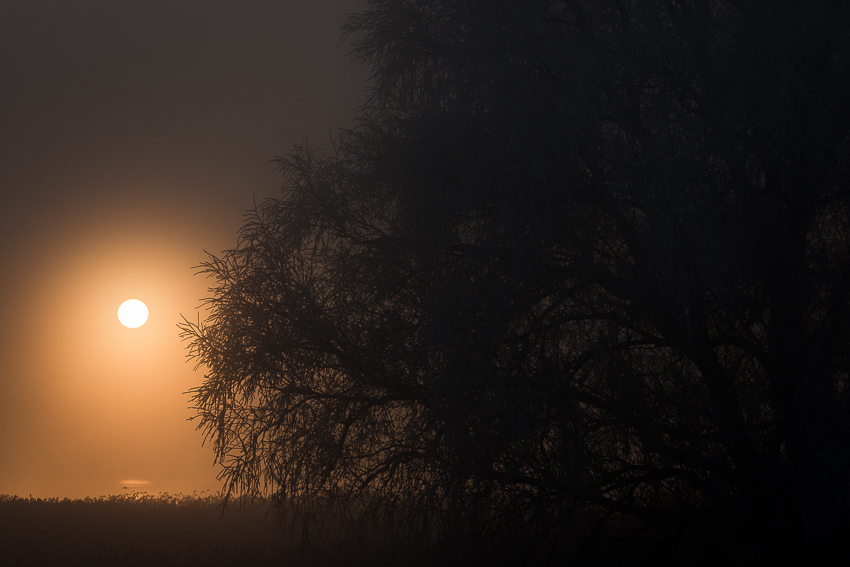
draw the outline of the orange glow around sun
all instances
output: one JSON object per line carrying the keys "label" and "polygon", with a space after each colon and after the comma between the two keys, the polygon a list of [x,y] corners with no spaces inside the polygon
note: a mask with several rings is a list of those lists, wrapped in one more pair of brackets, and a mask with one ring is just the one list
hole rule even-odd
{"label": "orange glow around sun", "polygon": [[[13,313],[16,326],[14,349],[3,351],[13,381],[15,405],[6,405],[0,417],[6,437],[0,440],[0,494],[79,498],[137,491],[183,493],[219,488],[212,456],[188,418],[193,415],[186,392],[198,383],[198,375],[186,360],[186,348],[175,327],[183,313],[195,318],[193,310],[207,285],[188,268],[196,258],[200,243],[190,250],[174,249],[174,233],[140,238],[148,226],[97,227],[93,222],[91,232],[78,233],[50,251],[46,261],[32,268],[32,283],[22,293],[20,307]],[[119,305],[131,298],[145,302],[149,317],[126,328],[127,321],[116,317]],[[53,297],[72,298],[58,303],[44,300]]]}

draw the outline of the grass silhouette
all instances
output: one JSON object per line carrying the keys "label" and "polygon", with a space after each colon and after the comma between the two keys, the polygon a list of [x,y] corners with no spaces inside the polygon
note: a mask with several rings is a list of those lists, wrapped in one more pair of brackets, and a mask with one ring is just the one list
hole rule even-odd
{"label": "grass silhouette", "polygon": [[51,566],[195,566],[374,567],[396,566],[421,567],[456,565],[523,565],[527,566],[572,564],[580,567],[626,565],[633,567],[662,565],[698,567],[720,563],[698,532],[690,532],[670,549],[658,545],[662,540],[639,525],[609,524],[601,538],[588,537],[593,517],[565,533],[561,549],[548,557],[532,554],[522,557],[510,556],[511,545],[493,548],[493,542],[479,542],[468,534],[437,544],[420,539],[394,536],[389,526],[354,524],[355,531],[334,531],[305,545],[294,521],[280,521],[273,513],[270,499],[256,498],[252,501],[232,501],[222,514],[222,494],[171,495],[129,491],[124,494],[74,500],[53,498],[47,499],[0,495],[0,565],[28,567]]}
{"label": "grass silhouette", "polygon": [[298,567],[307,565],[319,567],[358,565],[376,567],[404,564],[413,567],[429,564],[428,555],[413,546],[366,537],[353,542],[350,538],[340,545],[303,545],[300,531],[292,529],[293,522],[279,521],[271,511],[271,502],[263,497],[248,501],[231,501],[222,514],[222,495],[217,493],[187,495],[162,493],[156,496],[143,492],[127,492],[123,494],[73,500],[53,498],[47,499],[0,495],[0,563],[4,566],[120,566],[124,567],[183,566],[237,566],[256,567],[275,566]]}
{"label": "grass silhouette", "polygon": [[124,494],[76,500],[62,499],[22,498],[15,496],[0,495],[0,557],[4,565],[38,566],[43,565],[209,565],[213,566],[236,565],[257,566],[290,564],[294,540],[267,514],[268,503],[261,500],[242,506],[230,506],[223,516],[220,509],[221,497],[217,494],[171,495],[166,493],[155,496],[142,492],[129,492]]}

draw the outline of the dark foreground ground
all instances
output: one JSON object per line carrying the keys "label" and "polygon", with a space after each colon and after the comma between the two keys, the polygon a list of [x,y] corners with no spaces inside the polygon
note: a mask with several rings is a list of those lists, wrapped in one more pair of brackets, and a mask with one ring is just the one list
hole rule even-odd
{"label": "dark foreground ground", "polygon": [[151,496],[144,494],[126,494],[85,500],[31,499],[0,496],[0,564],[7,566],[101,565],[144,566],[174,565],[247,566],[283,565],[290,549],[282,529],[266,514],[268,506],[263,503],[252,506],[230,508],[222,518],[218,506],[219,499],[213,496]]}
{"label": "dark foreground ground", "polygon": [[460,539],[450,553],[413,541],[375,541],[357,537],[344,545],[324,546],[313,543],[303,547],[301,534],[279,524],[269,512],[269,503],[261,502],[240,506],[232,503],[222,516],[219,496],[158,496],[136,493],[81,500],[36,499],[0,496],[0,566],[146,566],[334,567],[345,566],[383,567],[398,566],[410,567],[495,565],[568,565],[580,567],[688,565],[692,566],[722,564],[687,544],[687,538],[673,549],[658,549],[640,545],[640,539],[629,538],[628,553],[617,543],[618,537],[605,538],[611,545],[582,549],[581,536],[567,543],[569,553],[531,557],[521,552],[509,558],[500,550],[494,551],[493,544]]}
{"label": "dark foreground ground", "polygon": [[38,499],[0,495],[0,566],[120,566],[124,567],[191,566],[300,567],[304,566],[333,567],[344,565],[367,565],[376,567],[394,565],[417,566],[432,564],[415,545],[380,543],[372,546],[364,542],[335,549],[299,545],[302,534],[278,523],[269,510],[269,503],[261,501],[243,505],[231,503],[222,515],[219,496],[148,495],[143,492],[80,500]]}

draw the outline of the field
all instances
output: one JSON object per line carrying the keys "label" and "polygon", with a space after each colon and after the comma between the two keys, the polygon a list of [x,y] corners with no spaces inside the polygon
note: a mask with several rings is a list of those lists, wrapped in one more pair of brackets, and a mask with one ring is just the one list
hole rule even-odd
{"label": "field", "polygon": [[[509,557],[493,548],[493,542],[454,541],[461,546],[439,551],[419,540],[395,541],[360,533],[330,545],[317,545],[317,539],[312,537],[309,545],[301,546],[301,534],[281,525],[270,512],[269,502],[260,500],[250,504],[231,503],[222,515],[219,495],[149,495],[145,493],[127,493],[122,495],[78,500],[41,499],[0,496],[0,565],[28,567],[51,566],[159,566],[332,567],[349,566],[388,567],[392,566],[421,567],[436,565],[496,565],[500,564],[555,565],[567,563],[581,567],[588,565],[658,565],[661,549],[637,549],[633,538],[613,533],[606,534],[606,549],[583,549],[581,536],[568,538],[566,554]],[[712,560],[690,550],[683,553],[667,549],[665,565],[712,565]],[[619,543],[626,541],[632,549],[624,556]]]}
{"label": "field", "polygon": [[219,506],[220,499],[216,495],[173,496],[166,494],[151,496],[143,492],[80,500],[37,499],[0,496],[0,563],[7,566],[74,565],[104,565],[142,566],[173,565],[247,566],[292,565],[299,563],[293,556],[295,539],[280,527],[268,513],[268,503],[261,502],[241,507],[231,505],[222,517]]}
{"label": "field", "polygon": [[79,500],[22,498],[0,495],[0,565],[34,567],[43,566],[232,566],[259,567],[274,566],[297,567],[308,565],[331,567],[343,565],[407,565],[414,567],[427,562],[421,551],[407,544],[369,543],[362,540],[332,549],[315,546],[300,546],[300,532],[295,533],[275,520],[267,501],[256,501],[252,504],[231,503],[222,515],[219,495],[149,495],[145,493],[129,493],[120,495]]}

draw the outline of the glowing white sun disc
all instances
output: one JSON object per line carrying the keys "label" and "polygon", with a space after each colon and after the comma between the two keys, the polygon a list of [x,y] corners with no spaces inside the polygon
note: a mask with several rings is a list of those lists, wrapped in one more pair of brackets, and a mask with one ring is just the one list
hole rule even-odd
{"label": "glowing white sun disc", "polygon": [[125,326],[129,328],[136,328],[141,326],[147,321],[149,314],[148,308],[142,301],[135,299],[130,299],[123,302],[120,306],[117,313],[120,322]]}

